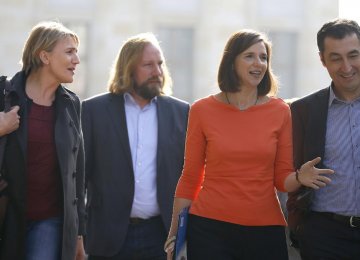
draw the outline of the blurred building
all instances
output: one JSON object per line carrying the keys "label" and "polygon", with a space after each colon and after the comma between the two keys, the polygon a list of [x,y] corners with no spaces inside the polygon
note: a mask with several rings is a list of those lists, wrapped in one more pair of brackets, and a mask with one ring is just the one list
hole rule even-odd
{"label": "blurred building", "polygon": [[0,75],[12,75],[21,68],[18,63],[21,57],[22,48],[28,32],[37,22],[44,20],[58,20],[78,33],[81,39],[80,53],[81,63],[77,72],[75,82],[69,86],[83,98],[105,91],[110,68],[124,40],[137,33],[151,31],[157,35],[161,42],[174,82],[173,91],[175,96],[191,102],[201,97],[217,92],[217,69],[224,46],[229,36],[234,32],[242,28],[250,28],[266,32],[273,43],[273,59],[274,71],[280,77],[281,87],[279,96],[286,98],[305,95],[329,84],[329,78],[319,59],[316,43],[316,32],[324,22],[339,16],[338,0],[183,0],[22,0],[0,0],[0,30],[1,34],[0,47]]}

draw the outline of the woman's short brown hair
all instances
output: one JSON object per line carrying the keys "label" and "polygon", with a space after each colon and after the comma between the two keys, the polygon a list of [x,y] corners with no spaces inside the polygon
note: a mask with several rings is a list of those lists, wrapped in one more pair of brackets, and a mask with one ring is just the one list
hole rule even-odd
{"label": "woman's short brown hair", "polygon": [[233,68],[235,60],[238,55],[246,50],[253,45],[259,42],[263,42],[266,48],[267,54],[267,61],[268,65],[264,76],[262,80],[258,86],[258,95],[263,96],[268,94],[275,95],[278,88],[278,84],[276,78],[272,72],[271,67],[271,43],[267,38],[265,34],[251,30],[242,30],[233,34],[229,39],[225,47],[218,71],[218,83],[221,90],[225,92],[236,92],[240,90],[240,80],[238,76]]}

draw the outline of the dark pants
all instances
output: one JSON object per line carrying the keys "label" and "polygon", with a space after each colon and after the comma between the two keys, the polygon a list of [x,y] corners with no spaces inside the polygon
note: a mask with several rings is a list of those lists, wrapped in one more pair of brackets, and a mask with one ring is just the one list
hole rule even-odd
{"label": "dark pants", "polygon": [[108,257],[94,256],[90,255],[88,259],[91,260],[159,260],[166,260],[166,255],[163,248],[166,240],[167,234],[163,223],[161,217],[155,217],[148,220],[142,221],[138,223],[131,223],[129,226],[125,241],[120,252],[112,257]]}
{"label": "dark pants", "polygon": [[187,240],[188,260],[212,260],[232,260],[236,259],[247,260],[288,260],[285,230],[284,226],[244,226],[205,218],[190,214],[188,219]]}
{"label": "dark pants", "polygon": [[353,228],[348,225],[337,221],[327,216],[320,213],[313,213],[308,216],[304,225],[300,227],[299,238],[300,253],[303,260],[360,260],[360,228]]}

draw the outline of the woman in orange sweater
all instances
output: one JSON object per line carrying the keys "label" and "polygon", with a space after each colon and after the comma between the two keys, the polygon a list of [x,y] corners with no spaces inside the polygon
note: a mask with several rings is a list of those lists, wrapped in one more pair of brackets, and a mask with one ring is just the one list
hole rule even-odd
{"label": "woman in orange sweater", "polygon": [[294,191],[302,185],[317,189],[329,183],[330,179],[322,174],[331,174],[331,170],[314,168],[321,158],[316,158],[302,166],[297,173],[293,172],[291,115],[288,105],[280,99],[274,98],[277,88],[277,83],[270,66],[271,45],[263,34],[250,30],[243,30],[232,35],[226,45],[218,72],[218,82],[221,92],[199,100],[193,104],[190,111],[187,135],[184,168],[176,190],[172,223],[165,249],[168,255],[168,260],[172,258],[177,230],[178,214],[184,207],[190,207],[187,231],[187,245],[188,259],[260,259],[288,259],[284,227],[286,223],[275,191]]}

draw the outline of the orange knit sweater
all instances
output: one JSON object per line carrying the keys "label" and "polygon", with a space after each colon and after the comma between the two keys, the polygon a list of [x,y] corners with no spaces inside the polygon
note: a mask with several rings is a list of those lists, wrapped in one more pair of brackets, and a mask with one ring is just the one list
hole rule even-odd
{"label": "orange knit sweater", "polygon": [[241,111],[234,107],[216,100],[213,95],[194,102],[190,110],[186,144],[184,169],[176,190],[176,197],[189,199],[193,201],[191,206],[190,213],[204,217],[237,224],[251,226],[276,225],[286,225],[276,193],[276,189],[284,191],[284,179],[293,171],[292,160],[291,114],[288,105],[280,99],[272,98],[267,103],[251,107],[245,111]]}

